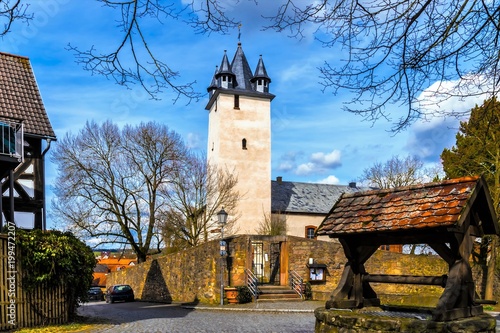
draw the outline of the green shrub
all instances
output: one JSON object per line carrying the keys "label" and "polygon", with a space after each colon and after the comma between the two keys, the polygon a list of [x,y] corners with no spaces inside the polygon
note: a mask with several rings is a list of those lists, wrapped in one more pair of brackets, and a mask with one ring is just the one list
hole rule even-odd
{"label": "green shrub", "polygon": [[20,252],[20,260],[23,273],[22,280],[22,286],[28,293],[38,288],[55,288],[64,284],[69,304],[69,314],[70,318],[74,316],[79,303],[88,301],[88,292],[93,280],[93,271],[97,262],[91,249],[71,233],[63,233],[59,231],[43,231],[39,230],[25,231],[18,229],[16,233],[16,245]]}
{"label": "green shrub", "polygon": [[239,286],[238,288],[237,286],[238,294],[237,298],[239,303],[242,304],[250,302],[252,302],[253,298],[253,296],[248,286]]}
{"label": "green shrub", "polygon": [[304,290],[304,297],[307,301],[308,300],[312,299],[312,288],[310,282],[306,282]]}

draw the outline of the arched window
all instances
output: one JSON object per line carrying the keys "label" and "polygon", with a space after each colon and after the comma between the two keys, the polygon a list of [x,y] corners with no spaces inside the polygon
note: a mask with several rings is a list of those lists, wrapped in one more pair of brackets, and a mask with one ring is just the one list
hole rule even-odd
{"label": "arched window", "polygon": [[316,239],[315,232],[317,228],[315,227],[317,226],[306,226],[305,229],[305,237],[309,239]]}
{"label": "arched window", "polygon": [[247,149],[247,141],[244,137],[242,140],[242,149],[245,150]]}

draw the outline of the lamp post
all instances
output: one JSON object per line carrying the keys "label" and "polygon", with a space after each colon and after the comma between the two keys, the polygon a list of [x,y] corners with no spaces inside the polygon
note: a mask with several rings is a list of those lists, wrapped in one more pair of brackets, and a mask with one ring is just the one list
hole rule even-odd
{"label": "lamp post", "polygon": [[223,257],[225,253],[226,249],[225,244],[223,238],[224,235],[223,232],[224,227],[227,221],[228,214],[226,212],[222,206],[222,209],[217,213],[218,223],[220,226],[221,230],[220,253],[220,305],[223,305],[224,295],[224,274]]}

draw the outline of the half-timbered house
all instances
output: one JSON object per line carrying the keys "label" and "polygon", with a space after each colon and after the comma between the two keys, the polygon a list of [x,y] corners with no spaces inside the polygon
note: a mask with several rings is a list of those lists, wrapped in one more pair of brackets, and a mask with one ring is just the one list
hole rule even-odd
{"label": "half-timbered house", "polygon": [[27,229],[46,229],[45,206],[45,156],[56,137],[46,112],[29,59],[25,57],[4,53],[0,53],[0,136],[2,140],[0,146],[0,175],[2,190],[0,229],[8,222],[13,222],[19,227]]}

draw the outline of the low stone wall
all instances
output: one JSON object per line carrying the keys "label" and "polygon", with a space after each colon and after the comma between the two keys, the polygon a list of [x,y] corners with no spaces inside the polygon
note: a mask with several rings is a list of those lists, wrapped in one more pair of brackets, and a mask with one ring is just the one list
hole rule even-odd
{"label": "low stone wall", "polygon": [[[146,262],[124,270],[112,273],[108,276],[107,284],[127,283],[131,285],[135,292],[136,298],[149,301],[166,302],[189,302],[218,303],[220,295],[220,266],[219,241],[212,241],[181,252],[155,257]],[[224,275],[224,285],[240,286],[245,284],[245,268],[252,270],[252,242],[281,243],[282,263],[280,280],[282,284],[287,283],[287,270],[294,270],[303,278],[305,283],[309,281],[307,262],[311,257],[317,263],[326,265],[326,281],[318,282],[310,282],[314,300],[328,300],[332,292],[337,286],[344,268],[346,260],[341,245],[334,242],[317,241],[293,236],[256,236],[242,235],[226,238],[229,255],[223,260],[227,268]],[[365,266],[369,274],[422,275],[439,276],[447,273],[447,265],[440,257],[431,255],[408,255],[378,250],[368,261]],[[434,307],[443,290],[440,286],[401,285],[371,283],[383,304],[398,304],[428,306]],[[480,284],[476,289],[481,290]]]}
{"label": "low stone wall", "polygon": [[326,272],[326,281],[322,282],[317,281],[311,283],[313,294],[313,299],[318,300],[327,300],[337,285],[343,271],[346,260],[343,251],[342,246],[338,243],[326,241],[319,241],[297,237],[288,237],[287,245],[288,249],[289,269],[296,271],[299,275],[303,277],[305,282],[309,282],[309,270],[307,266],[309,258],[313,259],[315,263],[327,265]]}
{"label": "low stone wall", "polygon": [[156,257],[130,268],[112,273],[108,276],[107,286],[123,283],[132,285],[136,299],[158,302],[190,302],[197,301],[209,303],[214,302],[219,288],[216,284],[215,276],[218,271],[219,247],[218,241],[214,241],[177,253]]}
{"label": "low stone wall", "polygon": [[423,317],[425,318],[400,317],[396,314],[389,315],[381,310],[379,315],[372,313],[378,311],[378,309],[371,309],[368,311],[357,311],[327,310],[323,308],[317,308],[315,311],[316,322],[315,327],[315,333],[368,333],[391,332],[396,333],[400,332],[413,333],[429,332],[438,333],[460,332],[465,333],[495,333],[496,329],[496,320],[491,316],[486,314],[445,322],[436,322],[431,320],[424,315],[414,314],[418,317]]}

